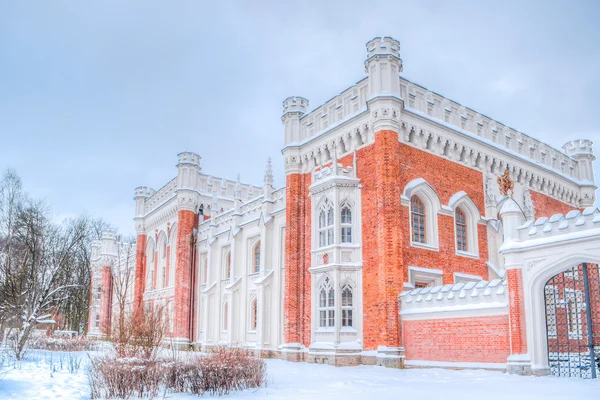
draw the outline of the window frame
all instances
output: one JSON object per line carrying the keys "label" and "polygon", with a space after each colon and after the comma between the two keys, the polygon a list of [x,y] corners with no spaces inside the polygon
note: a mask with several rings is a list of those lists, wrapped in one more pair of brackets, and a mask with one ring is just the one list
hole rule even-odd
{"label": "window frame", "polygon": [[320,248],[330,246],[335,244],[335,213],[333,203],[326,197],[321,204],[317,216],[317,247]]}
{"label": "window frame", "polygon": [[[341,320],[341,328],[354,328],[354,321],[353,317],[354,305],[353,287],[349,284],[344,284],[341,289],[341,313],[342,311]],[[345,304],[345,299],[344,295],[346,291],[349,291],[350,304]]]}
{"label": "window frame", "polygon": [[259,240],[254,243],[252,247],[251,258],[251,268],[252,274],[261,272],[260,271],[261,253],[261,241]]}
{"label": "window frame", "polygon": [[255,332],[257,331],[258,323],[258,299],[257,297],[253,297],[250,301],[249,325],[249,332]]}
{"label": "window frame", "polygon": [[[345,244],[353,244],[353,236],[352,232],[353,228],[353,207],[347,201],[343,201],[340,207],[340,243]],[[344,212],[346,209],[348,213],[346,218],[349,218],[349,221],[344,219]]]}
{"label": "window frame", "polygon": [[321,284],[318,291],[319,295],[318,302],[318,326],[319,330],[333,330],[335,327],[335,287],[333,284],[333,279],[327,276]]}

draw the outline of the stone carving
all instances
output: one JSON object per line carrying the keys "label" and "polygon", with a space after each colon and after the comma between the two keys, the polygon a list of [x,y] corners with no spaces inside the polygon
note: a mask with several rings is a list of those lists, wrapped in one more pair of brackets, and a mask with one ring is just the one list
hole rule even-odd
{"label": "stone carving", "polygon": [[494,206],[496,202],[492,187],[492,177],[489,175],[486,176],[485,185],[485,205],[488,206]]}
{"label": "stone carving", "polygon": [[523,210],[526,218],[528,219],[526,220],[534,220],[535,218],[535,210],[530,191],[528,188],[524,193],[523,196],[523,200],[524,206]]}

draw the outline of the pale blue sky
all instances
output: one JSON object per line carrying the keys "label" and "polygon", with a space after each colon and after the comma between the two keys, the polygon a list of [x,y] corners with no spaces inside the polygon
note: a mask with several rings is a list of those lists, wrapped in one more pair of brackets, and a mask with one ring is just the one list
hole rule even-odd
{"label": "pale blue sky", "polygon": [[[133,189],[141,184],[159,188],[175,175],[176,153],[188,150],[200,153],[205,173],[234,179],[239,171],[243,180],[260,186],[267,156],[273,157],[277,185],[283,185],[281,103],[289,95],[307,96],[313,108],[364,77],[365,42],[376,36],[388,35],[400,40],[405,77],[558,148],[569,139],[583,137],[594,140],[600,154],[600,1],[409,1],[270,2],[130,1],[0,1],[0,169],[15,168],[22,177],[27,191],[47,199],[59,217],[85,212],[103,217],[126,233],[133,233]],[[600,178],[600,166],[597,162],[595,175]]]}

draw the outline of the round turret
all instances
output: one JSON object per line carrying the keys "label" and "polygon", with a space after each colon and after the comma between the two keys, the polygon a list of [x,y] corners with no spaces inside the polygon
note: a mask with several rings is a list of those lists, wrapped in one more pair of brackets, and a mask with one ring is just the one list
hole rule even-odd
{"label": "round turret", "polygon": [[289,97],[283,101],[283,109],[284,115],[289,113],[298,112],[302,114],[306,113],[309,105],[309,101],[302,97],[297,96]]}
{"label": "round turret", "polygon": [[593,143],[591,140],[583,139],[577,139],[568,142],[562,146],[563,151],[569,156],[572,157],[583,155],[593,155]]}
{"label": "round turret", "polygon": [[134,199],[141,198],[146,198],[151,196],[155,192],[154,189],[144,186],[140,186],[134,189]]}
{"label": "round turret", "polygon": [[392,56],[400,59],[400,42],[390,37],[378,37],[371,40],[366,44],[367,50],[367,60],[375,56]]}
{"label": "round turret", "polygon": [[191,152],[182,152],[178,154],[178,165],[183,164],[188,164],[195,165],[199,167],[201,158],[198,154]]}

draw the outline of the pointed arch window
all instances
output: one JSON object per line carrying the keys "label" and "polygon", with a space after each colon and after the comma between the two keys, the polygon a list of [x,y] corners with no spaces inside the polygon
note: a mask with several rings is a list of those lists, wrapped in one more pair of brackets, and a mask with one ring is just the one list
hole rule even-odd
{"label": "pointed arch window", "polygon": [[258,307],[257,300],[256,298],[252,300],[250,308],[250,329],[251,331],[255,331],[257,330],[258,320]]}
{"label": "pointed arch window", "polygon": [[332,245],[334,241],[334,231],[333,227],[334,223],[334,213],[333,206],[329,199],[325,199],[320,209],[319,214],[318,228],[319,238],[319,247],[323,247],[325,246]]}
{"label": "pointed arch window", "polygon": [[146,281],[146,290],[153,290],[155,287],[154,268],[155,270],[155,253],[154,242],[152,242],[152,245],[148,246],[146,258],[147,262]]}
{"label": "pointed arch window", "polygon": [[468,250],[467,222],[467,219],[464,211],[457,207],[455,215],[456,242],[457,250],[460,251],[467,252]]}
{"label": "pointed arch window", "polygon": [[253,256],[252,260],[253,264],[253,272],[255,273],[260,271],[260,245],[260,241],[255,244],[255,245],[253,249],[252,256]]}
{"label": "pointed arch window", "polygon": [[412,237],[412,242],[426,244],[426,210],[423,201],[417,196],[415,195],[411,197],[411,215]]}
{"label": "pointed arch window", "polygon": [[341,243],[352,243],[352,211],[351,206],[347,203],[343,203],[341,209],[340,217],[341,227]]}
{"label": "pointed arch window", "polygon": [[353,293],[352,289],[349,285],[345,285],[342,289],[342,303],[341,307],[342,311],[342,327],[353,327]]}
{"label": "pointed arch window", "polygon": [[335,325],[335,295],[334,288],[331,281],[329,277],[327,277],[321,286],[319,292],[319,327],[324,328],[333,328]]}
{"label": "pointed arch window", "polygon": [[224,279],[230,279],[231,275],[231,251],[227,251],[225,255],[224,263],[223,278]]}

